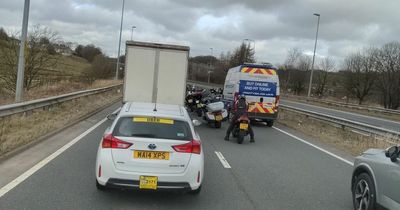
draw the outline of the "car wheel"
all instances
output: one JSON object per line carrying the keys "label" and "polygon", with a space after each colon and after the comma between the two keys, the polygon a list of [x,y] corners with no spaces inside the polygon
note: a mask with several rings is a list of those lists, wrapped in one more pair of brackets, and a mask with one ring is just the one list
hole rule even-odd
{"label": "car wheel", "polygon": [[199,188],[195,190],[191,190],[189,193],[193,195],[198,195],[201,191],[202,186],[199,187]]}
{"label": "car wheel", "polygon": [[354,209],[367,210],[371,210],[375,209],[376,204],[375,189],[374,183],[371,178],[367,173],[363,173],[356,177],[358,178],[357,179],[353,185],[353,203]]}
{"label": "car wheel", "polygon": [[104,186],[98,183],[97,179],[96,182],[96,188],[101,191],[102,191],[106,190],[106,186]]}

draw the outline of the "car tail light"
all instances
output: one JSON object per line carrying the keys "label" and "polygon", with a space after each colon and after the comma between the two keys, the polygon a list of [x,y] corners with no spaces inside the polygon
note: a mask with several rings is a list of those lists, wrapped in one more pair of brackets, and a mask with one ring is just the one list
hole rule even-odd
{"label": "car tail light", "polygon": [[126,142],[116,138],[110,134],[108,134],[104,136],[102,143],[102,148],[112,148],[125,149],[129,148],[132,144],[133,143]]}
{"label": "car tail light", "polygon": [[189,142],[181,145],[176,145],[171,147],[177,152],[182,153],[189,153],[200,154],[201,152],[201,142],[196,140],[193,140]]}

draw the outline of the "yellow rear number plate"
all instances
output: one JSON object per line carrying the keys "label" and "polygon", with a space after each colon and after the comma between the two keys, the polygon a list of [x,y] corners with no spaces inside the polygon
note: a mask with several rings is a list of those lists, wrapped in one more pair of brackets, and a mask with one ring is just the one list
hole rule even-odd
{"label": "yellow rear number plate", "polygon": [[138,181],[140,181],[139,188],[142,189],[152,189],[156,190],[157,188],[158,177],[154,176],[140,176],[140,180]]}
{"label": "yellow rear number plate", "polygon": [[240,123],[240,129],[247,130],[248,128],[248,124],[246,123]]}
{"label": "yellow rear number plate", "polygon": [[148,159],[165,160],[169,160],[169,152],[165,152],[151,151],[134,151],[134,158],[137,159]]}
{"label": "yellow rear number plate", "polygon": [[222,115],[216,115],[215,118],[216,121],[221,121],[223,119]]}

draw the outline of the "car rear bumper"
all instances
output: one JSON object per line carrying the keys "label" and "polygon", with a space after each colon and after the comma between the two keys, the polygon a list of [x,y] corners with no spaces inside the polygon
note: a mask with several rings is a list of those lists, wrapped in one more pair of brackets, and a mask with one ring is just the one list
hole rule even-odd
{"label": "car rear bumper", "polygon": [[[100,185],[121,188],[127,187],[128,188],[138,188],[139,181],[140,176],[157,176],[158,178],[157,186],[161,189],[179,189],[177,188],[186,189],[190,189],[195,190],[199,188],[203,180],[204,174],[204,157],[202,152],[201,155],[192,156],[190,162],[187,166],[186,170],[182,173],[178,173],[174,174],[170,173],[152,173],[138,172],[124,171],[116,169],[114,165],[112,156],[111,151],[107,149],[103,150],[99,148],[97,156],[96,165],[96,179]],[[99,177],[99,169],[101,169],[101,174]]]}
{"label": "car rear bumper", "polygon": [[[139,181],[137,180],[131,180],[121,179],[111,178],[106,182],[106,187],[115,188],[134,189],[140,189],[139,186]],[[157,185],[157,190],[177,190],[188,191],[192,190],[189,183],[185,182],[158,182]]]}

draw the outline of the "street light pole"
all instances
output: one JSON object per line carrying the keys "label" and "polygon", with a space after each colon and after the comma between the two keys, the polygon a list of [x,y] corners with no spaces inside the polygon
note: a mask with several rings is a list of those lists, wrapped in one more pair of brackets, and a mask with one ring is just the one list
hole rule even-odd
{"label": "street light pole", "polygon": [[313,77],[314,65],[315,59],[315,55],[317,44],[318,36],[319,26],[320,18],[320,14],[316,13],[312,14],[318,17],[317,24],[317,28],[315,41],[313,57],[312,61],[312,65],[310,77],[308,91],[308,96],[306,97],[310,98],[311,92],[312,81]]}
{"label": "street light pole", "polygon": [[132,42],[133,38],[133,31],[136,27],[137,26],[132,26],[131,31],[131,39],[130,39]]}
{"label": "street light pole", "polygon": [[210,68],[212,64],[213,51],[213,48],[209,48],[211,51],[210,64]]}
{"label": "street light pole", "polygon": [[22,27],[22,31],[20,39],[20,45],[18,63],[17,79],[16,86],[16,90],[15,101],[17,102],[21,102],[23,98],[24,78],[25,57],[24,53],[25,51],[25,43],[27,35],[27,31],[29,15],[30,0],[25,0],[24,7],[23,20]]}
{"label": "street light pole", "polygon": [[118,52],[117,63],[116,67],[115,80],[118,80],[119,65],[120,55],[121,38],[122,34],[122,28],[123,22],[124,10],[125,0],[123,0],[122,7],[121,21],[120,26],[120,32],[119,37]]}

